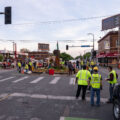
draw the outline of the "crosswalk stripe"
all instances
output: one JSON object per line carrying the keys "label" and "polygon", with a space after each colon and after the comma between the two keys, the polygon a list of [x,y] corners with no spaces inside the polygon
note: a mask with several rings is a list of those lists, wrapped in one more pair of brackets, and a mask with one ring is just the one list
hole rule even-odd
{"label": "crosswalk stripe", "polygon": [[28,76],[24,76],[26,77],[23,77],[17,80],[13,81],[13,83],[16,83],[23,80],[28,78]]}
{"label": "crosswalk stripe", "polygon": [[55,84],[59,81],[60,77],[56,77],[49,83],[51,84]]}
{"label": "crosswalk stripe", "polygon": [[70,85],[74,85],[75,83],[75,78],[70,78],[70,82],[69,83]]}
{"label": "crosswalk stripe", "polygon": [[30,82],[31,83],[36,83],[43,79],[45,77],[40,77]]}
{"label": "crosswalk stripe", "polygon": [[15,77],[10,77],[8,78],[7,78],[0,80],[0,82],[2,82],[13,78]]}

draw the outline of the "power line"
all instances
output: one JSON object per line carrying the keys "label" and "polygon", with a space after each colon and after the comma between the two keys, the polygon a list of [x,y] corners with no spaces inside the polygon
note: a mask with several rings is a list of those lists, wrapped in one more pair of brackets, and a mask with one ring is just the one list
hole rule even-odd
{"label": "power line", "polygon": [[53,42],[58,42],[56,41],[61,42],[71,42],[69,43],[73,42],[77,42],[75,41],[80,42],[89,42],[87,41],[92,42],[92,40],[81,40],[83,39],[79,40],[31,40],[33,39],[29,40],[16,40],[4,39],[0,39],[0,41],[7,42],[7,41],[10,42],[40,42],[44,41]]}
{"label": "power line", "polygon": [[[6,25],[9,26],[14,25],[12,26],[17,25],[26,25],[39,24],[56,24],[57,22],[57,24],[71,22],[76,22],[89,20],[98,19],[112,16],[110,15],[104,15],[106,16],[101,16],[89,17],[74,19],[70,19],[56,20],[43,21],[39,22],[27,23],[21,23]],[[0,26],[4,26],[2,25],[0,25]]]}

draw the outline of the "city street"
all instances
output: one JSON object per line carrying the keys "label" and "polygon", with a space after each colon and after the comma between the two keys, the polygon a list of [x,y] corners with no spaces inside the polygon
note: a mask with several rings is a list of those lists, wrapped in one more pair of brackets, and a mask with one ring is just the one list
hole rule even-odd
{"label": "city street", "polygon": [[103,79],[106,78],[108,73],[107,69],[99,68],[101,76],[102,74],[103,80],[103,89],[101,92],[101,106],[99,107],[95,107],[97,106],[91,107],[90,104],[90,93],[87,93],[87,96],[86,101],[81,101],[81,99],[76,100],[75,97],[76,92],[77,88],[77,85],[74,85],[75,75],[70,76],[66,75],[58,75],[50,76],[46,74],[20,74],[15,70],[11,70],[3,71],[5,70],[0,71],[0,107],[1,105],[0,114],[0,120],[113,120],[112,108],[112,104],[107,104],[105,103],[107,100],[109,96],[108,87],[108,83]]}

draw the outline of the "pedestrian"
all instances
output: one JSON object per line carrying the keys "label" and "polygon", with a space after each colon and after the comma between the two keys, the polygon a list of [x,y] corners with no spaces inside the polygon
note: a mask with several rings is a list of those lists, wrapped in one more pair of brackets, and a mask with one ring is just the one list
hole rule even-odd
{"label": "pedestrian", "polygon": [[99,106],[100,106],[100,89],[102,89],[102,78],[100,74],[98,74],[98,67],[94,67],[93,69],[93,73],[90,81],[89,82],[90,84],[88,85],[91,85],[91,106],[94,106],[94,98],[95,92],[97,97],[96,105]]}
{"label": "pedestrian", "polygon": [[72,75],[73,67],[71,62],[68,63],[69,75]]}
{"label": "pedestrian", "polygon": [[110,97],[108,101],[106,102],[108,103],[112,103],[113,101],[113,92],[116,82],[117,84],[118,75],[115,70],[112,70],[114,69],[110,66],[108,67],[109,75],[107,79],[104,79],[109,82],[109,91]]}
{"label": "pedestrian", "polygon": [[81,65],[81,69],[83,69],[84,62],[85,61],[81,60],[80,65]]}
{"label": "pedestrian", "polygon": [[79,69],[79,61],[77,59],[76,64],[76,68]]}
{"label": "pedestrian", "polygon": [[76,76],[76,82],[78,85],[78,87],[76,95],[76,98],[77,100],[80,94],[82,88],[82,100],[85,100],[86,92],[88,86],[88,82],[91,78],[91,75],[89,71],[87,70],[86,69],[86,65],[83,65],[83,69],[78,71],[78,72]]}
{"label": "pedestrian", "polygon": [[20,74],[21,72],[21,68],[22,66],[20,60],[18,63],[18,70]]}
{"label": "pedestrian", "polygon": [[29,67],[27,62],[25,65],[25,69],[26,73],[28,73]]}

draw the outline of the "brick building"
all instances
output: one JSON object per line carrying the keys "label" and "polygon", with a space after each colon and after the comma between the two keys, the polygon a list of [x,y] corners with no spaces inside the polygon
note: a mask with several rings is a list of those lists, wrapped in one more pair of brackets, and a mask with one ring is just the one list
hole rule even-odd
{"label": "brick building", "polygon": [[33,51],[28,53],[29,55],[28,56],[29,58],[33,58],[37,60],[46,60],[44,59],[49,58],[50,54],[49,56],[49,44],[39,43],[38,46],[38,51]]}
{"label": "brick building", "polygon": [[110,32],[109,32],[102,38],[98,41],[98,55],[97,53],[98,62],[101,64],[99,65],[106,66],[117,66],[118,64],[118,31],[112,31]]}

